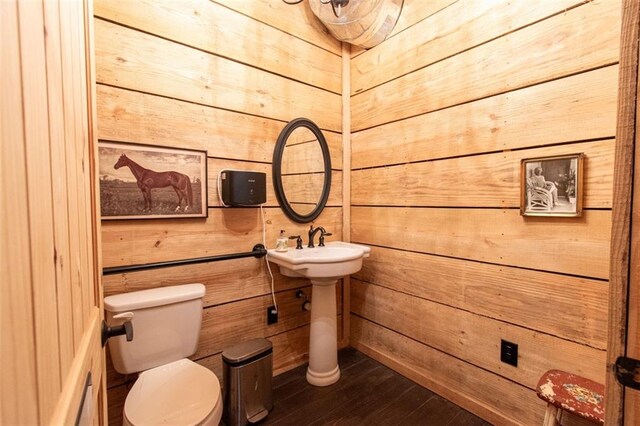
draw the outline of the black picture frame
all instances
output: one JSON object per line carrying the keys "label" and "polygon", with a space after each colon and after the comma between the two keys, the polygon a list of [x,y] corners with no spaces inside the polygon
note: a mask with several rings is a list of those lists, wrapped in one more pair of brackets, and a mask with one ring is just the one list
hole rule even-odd
{"label": "black picture frame", "polygon": [[572,217],[581,217],[583,209],[583,176],[585,155],[581,153],[522,159],[520,177],[520,215],[525,216]]}
{"label": "black picture frame", "polygon": [[[102,220],[161,219],[188,219],[208,217],[208,164],[206,151],[127,142],[100,140],[98,144],[100,207]],[[169,185],[150,188],[151,200],[148,205],[144,185],[141,185],[132,168],[123,163],[117,168],[118,163],[113,161],[117,158],[119,162],[121,154],[145,170],[158,174],[172,172],[178,179],[182,174],[189,180],[189,187],[181,187],[178,180]]]}

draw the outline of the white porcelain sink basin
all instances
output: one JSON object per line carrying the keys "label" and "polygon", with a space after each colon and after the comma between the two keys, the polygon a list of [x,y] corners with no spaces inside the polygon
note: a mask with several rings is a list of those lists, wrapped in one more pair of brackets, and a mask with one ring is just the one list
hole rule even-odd
{"label": "white porcelain sink basin", "polygon": [[341,242],[329,242],[324,247],[306,248],[299,250],[291,248],[286,252],[278,252],[273,249],[268,250],[268,261],[278,264],[283,275],[291,277],[305,277],[312,280],[335,280],[357,272],[362,268],[362,259],[369,256],[370,247],[356,244]]}
{"label": "white porcelain sink basin", "polygon": [[309,383],[316,386],[328,386],[338,381],[340,377],[340,371],[337,359],[337,339],[336,284],[338,279],[357,272],[362,268],[363,258],[368,257],[371,251],[370,247],[342,242],[329,242],[324,247],[306,248],[299,250],[291,248],[286,252],[276,252],[275,249],[268,250],[268,260],[279,265],[281,273],[286,276],[295,277],[305,277],[311,280],[312,290],[310,329],[309,364],[306,377]]}

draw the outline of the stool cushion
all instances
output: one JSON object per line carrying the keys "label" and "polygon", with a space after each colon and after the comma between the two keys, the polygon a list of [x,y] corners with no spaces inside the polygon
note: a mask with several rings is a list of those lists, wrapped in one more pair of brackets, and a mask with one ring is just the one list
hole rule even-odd
{"label": "stool cushion", "polygon": [[545,401],[561,409],[589,420],[604,424],[604,386],[591,380],[566,372],[558,370],[549,370],[539,380],[536,391],[538,396]]}

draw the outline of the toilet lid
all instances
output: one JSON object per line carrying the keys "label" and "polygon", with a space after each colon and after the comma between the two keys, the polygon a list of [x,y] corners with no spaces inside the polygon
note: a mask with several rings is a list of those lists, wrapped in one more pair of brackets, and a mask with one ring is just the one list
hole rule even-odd
{"label": "toilet lid", "polygon": [[141,373],[128,395],[125,402],[124,412],[127,419],[136,426],[169,424],[196,425],[204,420],[214,408],[220,398],[220,384],[215,374],[206,368],[187,359],[182,359],[177,361],[151,369]]}

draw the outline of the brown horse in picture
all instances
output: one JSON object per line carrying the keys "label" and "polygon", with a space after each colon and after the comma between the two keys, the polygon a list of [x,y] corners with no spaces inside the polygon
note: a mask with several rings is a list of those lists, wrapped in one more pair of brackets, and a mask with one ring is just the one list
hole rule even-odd
{"label": "brown horse in picture", "polygon": [[192,189],[189,177],[181,173],[173,171],[165,172],[157,172],[143,167],[127,157],[125,154],[122,154],[114,166],[115,170],[124,166],[128,166],[137,181],[137,184],[143,195],[145,206],[143,211],[151,211],[152,200],[151,193],[151,189],[172,186],[178,197],[178,203],[175,212],[180,211],[183,199],[185,202],[184,212],[188,211],[193,206],[193,198]]}

